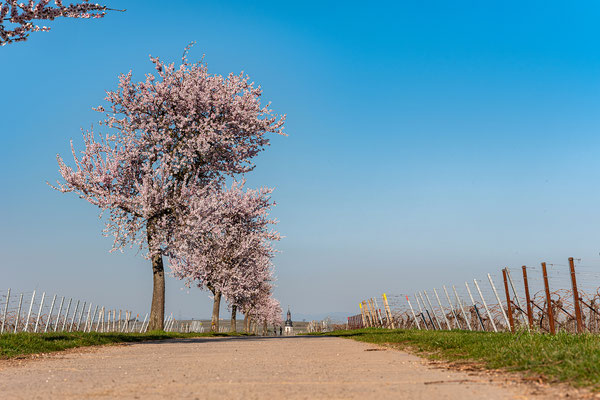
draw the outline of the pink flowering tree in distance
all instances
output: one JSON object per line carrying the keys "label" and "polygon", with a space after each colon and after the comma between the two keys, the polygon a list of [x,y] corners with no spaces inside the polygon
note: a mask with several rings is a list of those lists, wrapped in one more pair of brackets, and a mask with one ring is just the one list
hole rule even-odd
{"label": "pink flowering tree in distance", "polygon": [[84,146],[79,156],[71,142],[74,167],[69,166],[57,155],[62,179],[55,188],[63,192],[74,192],[109,215],[104,233],[114,237],[113,250],[131,246],[141,246],[151,261],[153,274],[153,291],[149,329],[163,329],[165,292],[163,256],[169,254],[177,244],[173,239],[175,231],[189,215],[190,202],[213,201],[216,188],[223,184],[226,177],[251,171],[254,166],[251,160],[269,144],[267,133],[283,134],[285,116],[275,115],[267,105],[261,105],[261,87],[256,87],[245,74],[222,76],[209,73],[204,61],[191,64],[186,59],[188,45],[179,67],[151,57],[157,74],[147,74],[145,81],[133,82],[131,72],[120,76],[117,90],[107,92],[106,100],[109,104],[106,110],[101,106],[94,110],[106,114],[100,124],[108,131],[103,135],[88,131],[83,132]]}
{"label": "pink flowering tree in distance", "polygon": [[193,285],[210,290],[214,297],[211,330],[218,331],[220,300],[223,296],[232,308],[232,320],[235,320],[236,307],[243,306],[264,283],[272,281],[273,277],[271,260],[275,251],[272,247],[272,242],[280,239],[280,235],[269,227],[277,221],[269,217],[268,213],[273,204],[270,198],[273,189],[264,188],[256,190],[244,189],[244,183],[234,182],[229,189],[216,190],[209,194],[204,193],[191,199],[187,218],[178,231],[171,253],[170,265],[175,276],[186,281],[189,286]]}
{"label": "pink flowering tree in distance", "polygon": [[61,0],[54,0],[55,6],[49,6],[50,0],[44,0],[37,1],[30,0],[25,3],[14,0],[0,0],[0,46],[12,43],[26,40],[31,32],[44,31],[50,31],[49,27],[37,25],[34,21],[46,20],[51,21],[60,17],[89,19],[90,18],[101,18],[105,16],[105,12],[109,10],[114,11],[126,11],[111,9],[106,6],[89,2],[89,0],[85,0],[64,5]]}
{"label": "pink flowering tree in distance", "polygon": [[268,325],[281,325],[281,320],[282,310],[279,301],[272,297],[271,291],[265,291],[260,294],[249,311],[249,317],[248,321],[254,320],[256,324],[263,326],[263,335],[267,335],[267,329]]}

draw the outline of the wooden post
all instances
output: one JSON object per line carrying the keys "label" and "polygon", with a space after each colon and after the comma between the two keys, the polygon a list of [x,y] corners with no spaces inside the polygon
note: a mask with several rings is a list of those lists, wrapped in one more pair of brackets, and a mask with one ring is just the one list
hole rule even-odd
{"label": "wooden post", "polygon": [[515,330],[513,316],[512,312],[510,295],[508,285],[507,272],[505,268],[501,271],[503,272],[504,284],[505,288],[507,305],[507,309],[509,320],[511,332],[515,333]]}
{"label": "wooden post", "polygon": [[550,332],[553,336],[555,333],[555,328],[553,312],[552,307],[551,298],[548,281],[547,271],[545,261],[540,264],[542,265],[543,277],[544,282],[547,301],[547,312],[549,320]]}
{"label": "wooden post", "polygon": [[529,329],[532,330],[533,328],[533,311],[531,305],[531,300],[529,290],[527,275],[527,270],[526,266],[522,266],[524,285],[525,292],[527,305],[527,312],[529,325]]}
{"label": "wooden post", "polygon": [[573,257],[570,257],[569,260],[570,272],[571,276],[572,288],[574,299],[574,303],[575,313],[577,325],[577,333],[583,333],[583,326],[580,305],[580,299],[578,294],[578,290],[576,280],[574,261]]}
{"label": "wooden post", "polygon": [[373,316],[373,312],[371,309],[371,303],[368,298],[366,301],[365,299],[365,304],[367,307],[367,312],[369,316],[369,322],[370,322],[372,327],[375,327],[375,317]]}
{"label": "wooden post", "polygon": [[373,322],[372,317],[370,313],[368,304],[366,300],[364,301],[363,302],[363,307],[365,311],[366,317],[367,315],[368,325],[369,327],[373,327]]}
{"label": "wooden post", "polygon": [[376,297],[372,298],[372,302],[373,302],[376,314],[376,315],[378,318],[379,323],[381,327],[384,327],[382,315],[381,317],[381,311],[377,302]]}
{"label": "wooden post", "polygon": [[365,315],[362,304],[362,303],[363,302],[359,303],[359,307],[361,312],[362,321],[363,325],[363,327],[367,327],[367,325]]}

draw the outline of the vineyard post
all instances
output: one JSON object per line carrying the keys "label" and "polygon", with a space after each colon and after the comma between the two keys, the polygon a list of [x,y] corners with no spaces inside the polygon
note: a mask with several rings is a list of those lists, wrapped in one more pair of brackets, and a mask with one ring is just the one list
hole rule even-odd
{"label": "vineyard post", "polygon": [[422,294],[420,293],[422,292],[417,292],[420,298],[423,305],[423,307],[426,313],[431,325],[433,330],[436,330],[437,328],[427,307],[426,303]]}
{"label": "vineyard post", "polygon": [[431,302],[426,291],[424,289],[423,293],[424,293],[426,298],[429,305],[435,321],[439,330],[442,330],[442,328],[441,324],[438,319]]}
{"label": "vineyard post", "polygon": [[56,294],[55,294],[52,301],[48,316],[44,330],[44,333],[46,333],[51,322],[51,319],[52,313],[55,303],[57,296]]}
{"label": "vineyard post", "polygon": [[3,316],[2,324],[0,329],[0,333],[1,335],[4,331],[4,329],[6,321],[8,308],[10,296],[11,289],[9,288],[7,292],[7,294],[5,306]]}
{"label": "vineyard post", "polygon": [[64,295],[61,299],[56,321],[54,325],[54,332],[56,332],[59,324],[62,310],[62,307],[64,303],[64,297],[65,299]]}
{"label": "vineyard post", "polygon": [[79,308],[80,300],[77,300],[76,307],[74,311],[69,329],[69,331],[70,333],[73,329],[75,322],[75,321],[77,317],[77,312]]}
{"label": "vineyard post", "polygon": [[[367,310],[369,314],[369,321],[371,322],[371,326],[376,328],[375,317],[373,314],[373,311],[371,305],[371,299],[367,299],[366,301],[365,299],[365,305],[367,306]],[[170,320],[169,323],[170,325]]]}
{"label": "vineyard post", "polygon": [[23,331],[26,332],[28,331],[29,320],[31,315],[32,308],[34,303],[36,291],[34,289],[28,312],[27,317]]}
{"label": "vineyard post", "polygon": [[113,309],[113,313],[112,330],[113,332],[116,331],[116,309]]}
{"label": "vineyard post", "polygon": [[470,298],[471,299],[472,305],[475,311],[482,328],[483,331],[487,330],[486,329],[479,311],[475,301],[473,297],[467,282],[465,282],[465,285]]}
{"label": "vineyard post", "polygon": [[86,332],[88,328],[89,324],[90,317],[91,313],[91,309],[93,305],[93,303],[89,303],[91,304],[89,305],[86,317],[86,320],[84,326],[83,332]]}
{"label": "vineyard post", "polygon": [[494,284],[490,274],[488,273],[487,275],[491,286],[492,288],[498,303],[500,309],[504,318],[507,327],[510,328],[510,324],[507,316],[502,305],[501,301]]}
{"label": "vineyard post", "polygon": [[414,296],[417,302],[419,309],[420,314],[424,324],[425,328],[425,330],[429,330],[427,323],[427,322],[423,313],[423,311],[420,304],[418,296],[415,294]]}
{"label": "vineyard post", "polygon": [[479,294],[485,309],[490,320],[492,326],[495,332],[498,332],[495,322],[492,316],[486,303],[476,279],[473,279],[474,283]]}
{"label": "vineyard post", "polygon": [[[519,315],[526,326],[528,326],[527,324],[527,320],[525,318],[525,312],[521,303],[518,295],[516,290],[511,276],[510,270],[507,266],[505,269],[506,271],[507,277],[513,292],[517,305],[519,308]],[[529,331],[529,326],[528,328]]]}
{"label": "vineyard post", "polygon": [[359,303],[359,307],[361,312],[362,321],[363,323],[363,327],[367,327],[365,316],[365,314],[363,308],[362,303],[363,302]]}
{"label": "vineyard post", "polygon": [[42,297],[37,315],[34,329],[34,333],[37,333],[37,331],[41,314],[42,311],[45,298],[45,292],[43,292]]}
{"label": "vineyard post", "polygon": [[96,332],[100,332],[99,328],[100,328],[101,317],[102,315],[102,311],[104,307],[103,306],[98,309],[97,314],[96,311],[94,317],[98,316],[97,317],[97,318],[95,330]]}
{"label": "vineyard post", "polygon": [[119,316],[118,319],[119,317],[118,325],[119,333],[121,330],[121,317],[122,311],[120,308],[119,312]]}
{"label": "vineyard post", "polygon": [[529,329],[532,330],[533,328],[533,311],[531,306],[531,302],[529,290],[527,272],[527,268],[526,266],[522,266],[523,277],[524,281],[524,286],[526,298],[527,306],[527,312],[529,325]]}
{"label": "vineyard post", "polygon": [[140,328],[140,329],[139,333],[143,333],[143,329],[147,319],[148,315],[148,313],[146,313],[144,320]]}
{"label": "vineyard post", "polygon": [[93,324],[97,314],[98,309],[98,305],[96,305],[94,309],[92,316],[91,314],[91,319],[88,328],[88,332],[91,332],[93,328]]}
{"label": "vineyard post", "polygon": [[377,316],[381,327],[383,327],[383,320],[381,315],[381,311],[375,297],[371,299],[373,299],[373,303],[375,307],[376,314]]}
{"label": "vineyard post", "polygon": [[[373,315],[370,303],[371,302],[367,299],[365,302],[367,312],[369,317],[370,325],[372,327],[376,327],[375,319]],[[169,323],[170,325],[170,320]]]}
{"label": "vineyard post", "polygon": [[70,298],[68,304],[62,326],[61,331],[65,331],[65,329],[68,318],[69,313],[72,300],[72,298]]}
{"label": "vineyard post", "polygon": [[84,302],[81,309],[77,324],[76,331],[82,330],[81,329],[81,321],[83,317],[83,315],[85,311],[86,302]]}
{"label": "vineyard post", "polygon": [[20,318],[21,309],[23,296],[23,293],[21,293],[20,296],[18,308],[16,319],[16,321],[14,329],[14,333],[16,333]]}
{"label": "vineyard post", "polygon": [[545,261],[540,264],[542,265],[543,277],[545,287],[545,291],[547,300],[547,312],[549,320],[550,332],[553,336],[555,333],[555,328],[554,319],[551,300],[551,296],[549,288],[546,265]]}
{"label": "vineyard post", "polygon": [[507,306],[507,310],[509,318],[510,328],[511,332],[515,333],[515,330],[512,311],[511,304],[510,294],[508,286],[507,272],[505,268],[501,271],[503,272],[503,276],[506,295]]}
{"label": "vineyard post", "polygon": [[408,303],[411,310],[412,316],[413,314],[413,319],[414,319],[418,329],[420,330],[421,329],[420,326],[418,319],[417,319],[412,306],[408,297],[407,295],[406,298],[406,299]]}
{"label": "vineyard post", "polygon": [[569,260],[570,271],[574,301],[574,305],[577,324],[577,332],[582,334],[583,330],[583,326],[580,305],[580,300],[577,287],[575,270],[574,261],[573,257],[570,257]]}
{"label": "vineyard post", "polygon": [[383,296],[384,306],[388,315],[389,320],[391,328],[394,329],[395,329],[395,325],[387,297],[386,293],[383,293]]}
{"label": "vineyard post", "polygon": [[446,288],[444,284],[443,287],[447,299],[451,309],[451,311],[454,317],[454,321],[456,326],[458,329],[462,329],[458,321],[457,315],[451,301]]}
{"label": "vineyard post", "polygon": [[435,295],[438,302],[438,304],[442,313],[442,314],[444,317],[448,330],[450,330],[452,329],[449,323],[449,321],[447,317],[445,312],[438,295],[436,289],[434,288],[433,290]]}
{"label": "vineyard post", "polygon": [[464,308],[460,299],[457,293],[455,286],[453,284],[453,290],[458,304],[460,308],[469,330],[472,331],[472,329],[469,318],[468,319],[464,309]]}

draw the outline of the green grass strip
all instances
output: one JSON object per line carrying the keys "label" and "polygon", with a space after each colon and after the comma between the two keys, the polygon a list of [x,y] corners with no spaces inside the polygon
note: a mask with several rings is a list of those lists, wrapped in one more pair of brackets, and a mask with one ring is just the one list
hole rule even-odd
{"label": "green grass strip", "polygon": [[88,333],[78,332],[34,333],[26,333],[6,334],[0,335],[0,358],[4,359],[39,353],[55,352],[73,348],[100,345],[138,342],[179,338],[207,337],[226,336],[245,336],[245,333],[182,333],[156,331],[145,333],[102,333],[92,332]]}
{"label": "green grass strip", "polygon": [[429,358],[453,361],[466,361],[478,363],[489,369],[502,369],[510,371],[520,371],[528,375],[542,376],[549,381],[567,382],[575,386],[585,386],[595,390],[600,390],[600,336],[589,334],[576,335],[565,333],[561,333],[554,336],[535,333],[522,332],[517,334],[461,331],[441,331],[391,330],[371,328],[351,331],[335,331],[326,335],[350,338],[359,341],[410,349]]}

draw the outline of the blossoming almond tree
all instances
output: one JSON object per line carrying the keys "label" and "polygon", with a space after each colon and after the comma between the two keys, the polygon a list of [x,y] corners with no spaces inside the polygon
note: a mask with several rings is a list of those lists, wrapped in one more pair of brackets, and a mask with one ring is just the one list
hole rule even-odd
{"label": "blossoming almond tree", "polygon": [[42,20],[53,20],[60,17],[77,18],[101,18],[105,16],[105,11],[109,10],[116,11],[126,11],[124,10],[115,10],[103,5],[91,3],[87,0],[72,3],[66,6],[59,0],[55,0],[55,7],[49,6],[49,0],[41,0],[37,2],[30,0],[26,3],[19,2],[16,0],[0,0],[0,46],[15,42],[23,41],[27,40],[30,32],[45,31],[49,31],[50,27],[36,25],[33,21]]}
{"label": "blossoming almond tree", "polygon": [[262,284],[273,280],[271,260],[275,252],[270,243],[281,238],[278,233],[269,228],[278,221],[269,218],[268,212],[273,204],[269,197],[273,189],[244,190],[244,183],[234,183],[228,190],[216,190],[212,193],[194,197],[190,201],[188,216],[181,225],[175,240],[176,245],[172,246],[170,265],[175,276],[186,281],[188,285],[194,284],[208,289],[213,293],[214,299],[211,330],[218,331],[220,301],[223,295],[233,309],[233,317],[237,307],[243,305]]}
{"label": "blossoming almond tree", "polygon": [[117,90],[107,92],[108,110],[101,106],[95,110],[107,113],[101,124],[109,131],[102,136],[91,131],[83,131],[84,148],[79,156],[71,143],[74,167],[69,166],[57,155],[62,180],[55,188],[63,192],[73,192],[109,214],[104,234],[114,236],[113,250],[130,245],[138,245],[147,250],[147,256],[151,259],[153,275],[153,289],[149,330],[163,329],[165,292],[163,257],[176,243],[173,239],[174,231],[188,215],[190,199],[199,199],[207,197],[211,187],[221,185],[227,177],[253,170],[252,158],[268,145],[267,133],[283,134],[285,116],[278,116],[266,105],[261,105],[261,87],[256,87],[245,74],[222,76],[209,73],[205,62],[189,63],[186,58],[188,47],[178,68],[151,57],[157,75],[147,74],[145,81],[133,82],[131,72],[120,76]]}

